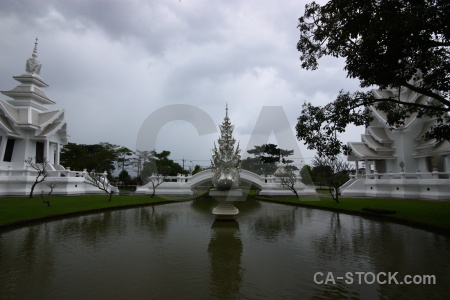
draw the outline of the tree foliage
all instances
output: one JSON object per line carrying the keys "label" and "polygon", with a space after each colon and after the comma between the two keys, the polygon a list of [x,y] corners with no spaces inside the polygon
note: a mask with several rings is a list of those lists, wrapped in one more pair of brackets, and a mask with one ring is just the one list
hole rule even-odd
{"label": "tree foliage", "polygon": [[330,194],[335,201],[339,204],[340,187],[349,180],[349,174],[350,166],[348,162],[344,161],[338,157],[324,157],[316,156],[312,163],[313,167],[312,172],[314,176],[317,181],[318,185],[326,185],[328,188]]}
{"label": "tree foliage", "polygon": [[365,107],[372,105],[387,113],[389,126],[399,126],[413,113],[423,116],[436,117],[438,122],[426,135],[426,139],[450,140],[450,103],[449,99],[450,83],[450,15],[450,1],[437,0],[333,0],[322,6],[314,2],[306,5],[304,14],[299,20],[300,38],[296,48],[301,52],[300,60],[302,68],[313,70],[318,68],[320,58],[324,56],[345,57],[345,69],[349,77],[359,79],[362,87],[378,86],[382,89],[393,88],[407,88],[432,100],[425,103],[403,102],[398,95],[376,99],[371,92],[358,92],[352,93],[341,91],[336,100],[323,107],[314,106],[310,103],[305,103],[297,125],[297,137],[305,141],[309,148],[316,149],[320,153],[333,156],[342,151],[348,150],[339,140],[337,134],[344,131],[348,124],[362,125],[367,124],[371,117]]}
{"label": "tree foliage", "polygon": [[118,146],[115,150],[116,154],[117,152],[117,157],[116,161],[117,167],[123,171],[126,169],[124,168],[132,164],[132,160],[131,156],[133,155],[133,151],[126,147],[120,146]]}
{"label": "tree foliage", "polygon": [[113,173],[117,165],[124,166],[128,148],[104,142],[90,145],[84,144],[69,143],[64,146],[61,152],[61,164],[66,167],[69,167],[73,170],[84,170],[82,169],[93,170],[106,171],[109,175]]}
{"label": "tree foliage", "polygon": [[308,165],[304,165],[300,170],[300,174],[301,180],[304,184],[309,185],[315,184],[314,183],[314,178],[312,170],[310,166]]}
{"label": "tree foliage", "polygon": [[151,151],[145,150],[136,150],[134,153],[134,157],[131,158],[131,164],[132,164],[134,168],[133,168],[136,172],[139,178],[140,176],[140,174],[143,168],[144,163],[149,162],[152,157]]}
{"label": "tree foliage", "polygon": [[203,170],[201,166],[197,164],[196,164],[192,172],[192,175],[196,174],[202,171]]}
{"label": "tree foliage", "polygon": [[124,185],[126,186],[130,184],[132,180],[132,179],[127,170],[123,170],[119,173],[118,178],[118,180]]}
{"label": "tree foliage", "polygon": [[147,162],[144,163],[140,175],[141,180],[144,184],[151,183],[153,190],[151,197],[155,196],[156,188],[164,182],[168,176],[176,176],[179,174],[187,174],[187,171],[183,169],[180,165],[169,158],[171,152],[166,150],[159,152],[152,150],[150,152],[151,156],[149,157]]}
{"label": "tree foliage", "polygon": [[[280,149],[277,145],[273,144],[264,144],[260,146],[256,146],[252,149],[247,151],[248,153],[253,155],[255,157],[248,157],[244,160],[242,160],[242,168],[255,173],[259,175],[269,175],[273,174],[276,170],[276,165],[280,160],[281,157],[284,164],[292,163],[294,161],[285,159],[288,156],[292,155],[295,151],[293,150]],[[294,166],[289,166],[290,169],[294,170],[298,169]]]}

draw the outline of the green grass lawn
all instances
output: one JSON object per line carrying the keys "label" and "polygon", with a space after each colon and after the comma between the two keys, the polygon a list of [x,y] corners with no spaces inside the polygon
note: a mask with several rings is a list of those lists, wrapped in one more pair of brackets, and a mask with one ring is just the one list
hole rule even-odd
{"label": "green grass lawn", "polygon": [[[340,203],[336,203],[332,198],[325,197],[321,197],[319,201],[303,201],[293,197],[268,198],[256,196],[257,199],[304,206],[309,207],[334,210],[373,216],[378,218],[382,218],[396,221],[406,222],[413,225],[423,226],[431,229],[433,228],[450,233],[450,201],[413,200],[399,199],[367,198],[340,198]],[[372,208],[397,211],[395,214],[376,214],[363,212],[362,209],[367,207]]]}
{"label": "green grass lawn", "polygon": [[128,195],[120,196],[113,196],[112,201],[107,201],[106,195],[88,195],[84,196],[53,196],[50,198],[51,208],[44,204],[38,195],[33,198],[19,197],[10,197],[0,198],[0,226],[9,223],[27,220],[74,213],[94,210],[109,209],[117,207],[122,207],[138,205],[148,205],[156,203],[169,202],[185,199],[189,197],[179,198],[181,197],[165,197],[135,196]]}
{"label": "green grass lawn", "polygon": [[[368,215],[378,218],[404,222],[409,224],[421,226],[431,229],[436,229],[450,234],[450,201],[436,201],[370,198],[340,198],[340,204],[327,197],[321,197],[319,201],[306,201],[315,200],[319,198],[299,200],[294,197],[275,197],[271,198],[251,195],[256,199],[287,204],[299,205],[307,207],[341,211],[355,214]],[[76,213],[141,205],[149,205],[157,203],[167,203],[192,199],[188,197],[158,197],[126,195],[114,196],[110,203],[105,195],[88,195],[86,196],[51,196],[51,208],[44,204],[38,195],[33,198],[19,197],[10,197],[0,198],[0,227],[10,223]],[[396,211],[396,214],[383,215],[366,213],[361,210],[366,207]]]}

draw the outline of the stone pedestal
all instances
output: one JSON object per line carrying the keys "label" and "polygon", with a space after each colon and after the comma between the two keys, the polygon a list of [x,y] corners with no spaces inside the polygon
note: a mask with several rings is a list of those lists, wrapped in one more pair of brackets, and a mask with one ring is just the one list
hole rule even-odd
{"label": "stone pedestal", "polygon": [[209,195],[218,201],[218,205],[213,209],[212,213],[216,216],[216,220],[234,220],[236,215],[239,214],[239,210],[234,206],[233,201],[242,201],[245,199],[242,197],[243,193],[242,190],[238,189],[234,190],[222,191],[213,189],[209,191]]}

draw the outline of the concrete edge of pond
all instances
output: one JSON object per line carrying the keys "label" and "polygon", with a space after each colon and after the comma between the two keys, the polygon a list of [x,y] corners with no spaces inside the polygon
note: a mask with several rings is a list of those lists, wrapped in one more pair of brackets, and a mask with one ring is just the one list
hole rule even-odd
{"label": "concrete edge of pond", "polygon": [[415,228],[420,229],[426,230],[435,233],[450,236],[450,229],[446,229],[423,223],[416,221],[407,220],[396,218],[395,216],[383,214],[379,214],[367,211],[355,211],[338,208],[325,207],[312,204],[297,203],[289,202],[284,202],[281,200],[272,200],[268,198],[263,199],[250,196],[252,198],[259,201],[263,201],[273,203],[282,204],[307,208],[324,210],[329,211],[343,213],[356,216],[365,217],[374,220],[382,220],[404,225],[410,226]]}

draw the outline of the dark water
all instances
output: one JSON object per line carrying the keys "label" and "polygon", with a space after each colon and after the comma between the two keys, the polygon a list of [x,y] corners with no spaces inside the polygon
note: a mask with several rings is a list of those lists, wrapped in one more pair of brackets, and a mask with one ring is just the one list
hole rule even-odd
{"label": "dark water", "polygon": [[[237,204],[241,212],[236,222],[215,223],[211,213],[214,203],[207,199],[173,204],[115,211],[44,223],[13,230],[0,232],[0,299],[448,299],[450,292],[450,238],[405,226],[336,213],[247,200]],[[371,282],[372,274],[364,273],[361,285],[355,272],[371,272],[376,275],[382,272],[398,272],[396,279],[401,282],[404,275],[435,275],[436,284],[412,285],[365,283],[364,278]],[[345,272],[353,272],[353,285],[337,278],[327,284],[314,283],[315,272],[323,272],[317,279],[325,282],[329,271],[334,277],[345,276]],[[388,280],[387,276],[379,279]]]}

